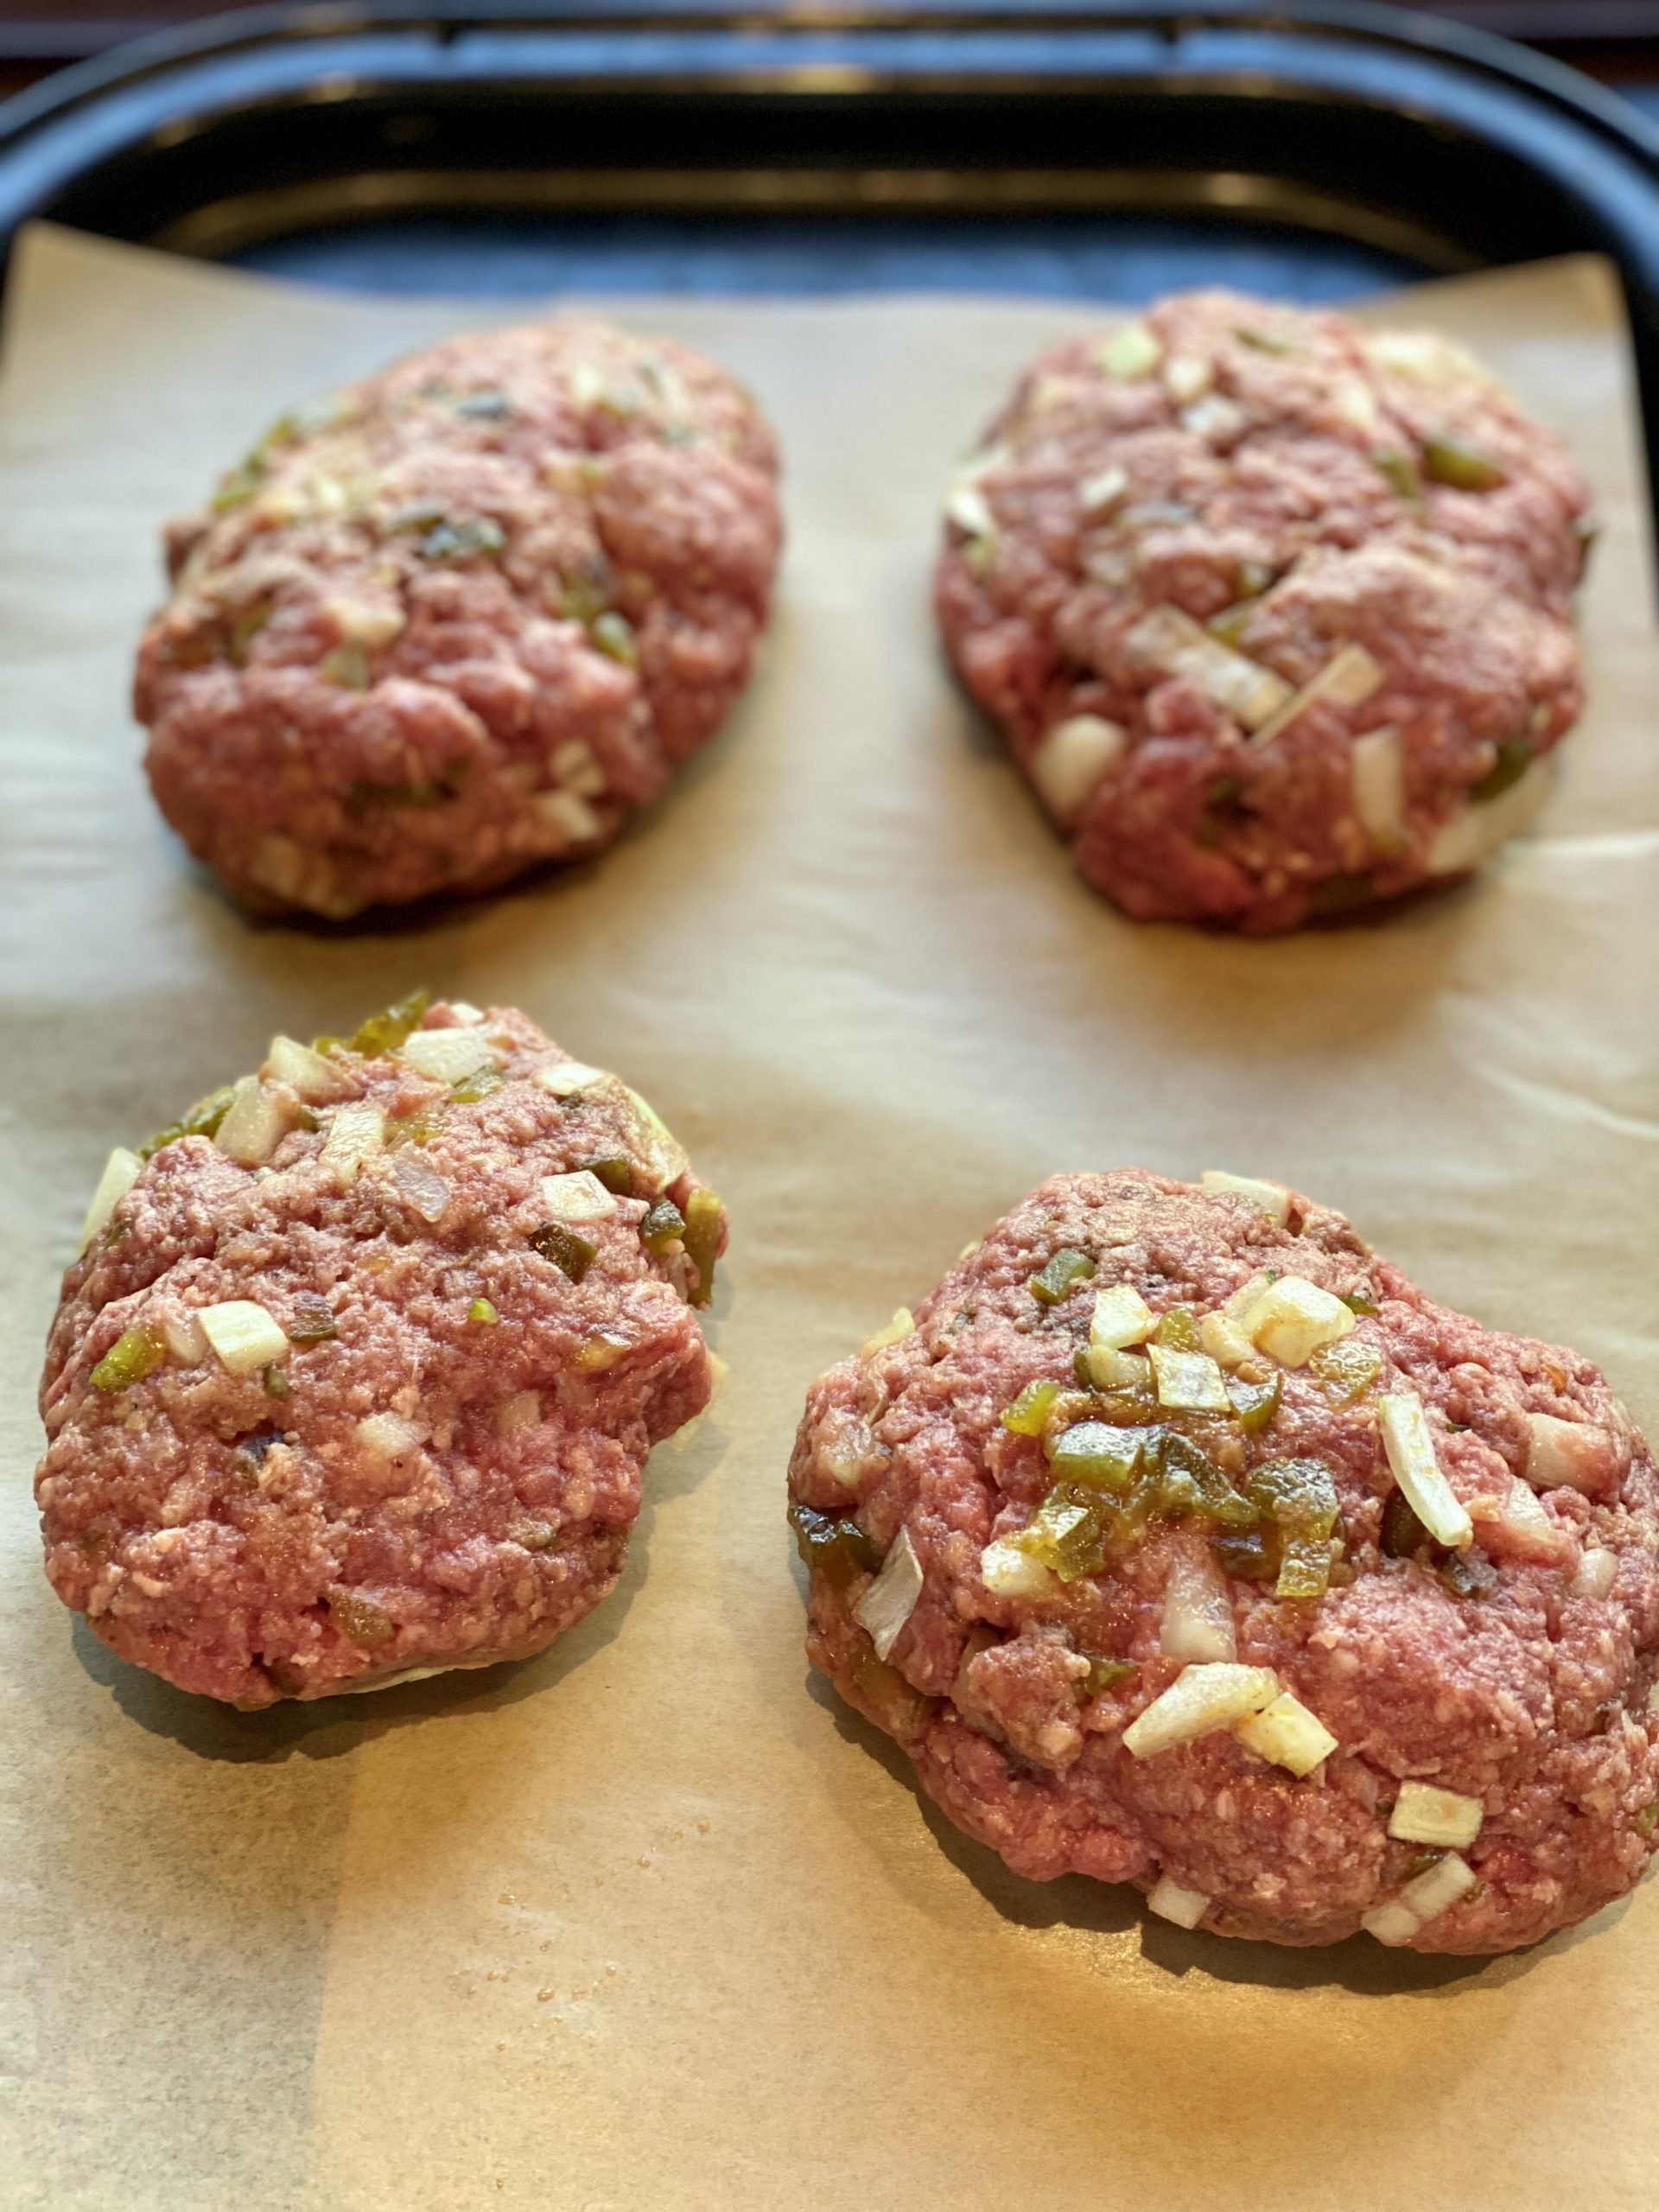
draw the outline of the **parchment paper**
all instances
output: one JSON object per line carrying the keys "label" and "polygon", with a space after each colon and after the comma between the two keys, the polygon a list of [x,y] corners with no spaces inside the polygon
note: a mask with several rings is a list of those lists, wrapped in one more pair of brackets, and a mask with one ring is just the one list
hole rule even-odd
{"label": "parchment paper", "polygon": [[[1593,699],[1541,831],[1472,888],[1376,925],[1257,944],[1126,923],[1083,887],[936,658],[925,598],[940,485],[1024,356],[1094,317],[1020,301],[625,305],[624,320],[709,345],[760,391],[784,435],[791,538],[767,665],[734,723],[603,864],[421,922],[346,936],[247,925],[188,864],[149,805],[124,702],[131,643],[158,587],[154,531],[291,399],[472,321],[479,304],[353,302],[37,231],[13,272],[0,412],[0,1077],[5,1099],[0,1770],[0,2115],[7,2203],[61,2208],[1186,2208],[1649,2207],[1659,2185],[1659,1902],[1651,1888],[1580,1933],[1500,1963],[1421,1961],[1362,1942],[1307,1955],[1182,1934],[1114,1889],[1018,1882],[921,1806],[883,1742],[808,1683],[781,1483],[803,1388],[1050,1170],[1129,1163],[1268,1173],[1337,1204],[1441,1299],[1586,1350],[1651,1424],[1659,1409],[1649,1238],[1656,1187],[1655,647],[1624,334],[1609,275],[1582,260],[1434,287],[1410,306],[1477,344],[1585,457],[1608,523],[1585,606]],[[29,1480],[39,1441],[30,1402],[60,1268],[104,1154],[258,1057],[271,1030],[337,1029],[418,981],[475,1000],[519,1002],[582,1057],[623,1069],[664,1111],[732,1207],[735,1236],[715,1335],[733,1370],[723,1400],[687,1444],[658,1453],[622,1590],[552,1652],[524,1667],[245,1718],[182,1696],[111,1659],[60,1609],[41,1580]]]}

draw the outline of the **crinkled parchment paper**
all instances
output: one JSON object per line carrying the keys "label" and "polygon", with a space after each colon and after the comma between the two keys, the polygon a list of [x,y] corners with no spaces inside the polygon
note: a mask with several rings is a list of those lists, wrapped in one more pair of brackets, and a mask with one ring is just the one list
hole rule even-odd
{"label": "crinkled parchment paper", "polygon": [[[1625,337],[1607,273],[1582,260],[1432,287],[1410,308],[1477,344],[1584,455],[1608,524],[1585,604],[1593,701],[1540,830],[1481,882],[1376,925],[1258,944],[1127,923],[1084,889],[937,658],[926,588],[940,483],[1028,352],[1093,318],[1023,301],[626,305],[624,320],[710,346],[760,393],[784,435],[791,540],[767,663],[736,721],[602,865],[358,935],[249,925],[193,870],[149,805],[124,703],[130,646],[159,584],[155,531],[290,400],[481,316],[477,304],[354,302],[38,231],[13,272],[0,403],[0,1047],[5,1200],[0,1529],[0,2196],[25,2207],[723,2212],[786,2207],[1239,2212],[1649,2206],[1659,2182],[1659,2106],[1648,2081],[1659,1988],[1659,1899],[1650,1889],[1581,1932],[1499,1963],[1420,1961],[1359,1941],[1326,1955],[1232,1945],[1147,1920],[1127,1892],[1018,1882],[920,1805],[891,1751],[808,1681],[781,1481],[803,1388],[1050,1170],[1128,1163],[1267,1173],[1337,1204],[1440,1299],[1591,1352],[1650,1424],[1659,1411],[1653,1291],[1659,687]],[[475,1001],[518,1002],[581,1057],[619,1067],[658,1103],[732,1206],[735,1235],[715,1334],[733,1375],[714,1415],[657,1458],[621,1591],[532,1664],[248,1718],[212,1708],[116,1662],[60,1609],[41,1579],[29,1483],[39,1440],[30,1402],[57,1274],[104,1154],[258,1056],[272,1029],[335,1030],[419,981]]]}

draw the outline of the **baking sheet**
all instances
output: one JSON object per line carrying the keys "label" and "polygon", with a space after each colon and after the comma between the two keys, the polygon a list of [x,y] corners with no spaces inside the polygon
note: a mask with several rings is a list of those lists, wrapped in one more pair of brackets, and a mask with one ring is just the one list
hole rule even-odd
{"label": "baking sheet", "polygon": [[[1654,980],[1659,810],[1650,717],[1659,678],[1627,351],[1611,277],[1584,259],[1430,287],[1411,307],[1479,346],[1585,457],[1607,524],[1585,605],[1593,700],[1541,827],[1480,884],[1376,925],[1257,944],[1126,923],[1085,890],[939,666],[926,583],[940,484],[1027,353],[1096,317],[1020,301],[623,305],[620,319],[710,346],[760,392],[784,435],[791,539],[767,663],[735,721],[604,863],[402,925],[345,934],[247,925],[189,866],[149,805],[124,704],[132,640],[158,588],[155,529],[292,399],[488,313],[321,296],[41,228],[25,237],[11,277],[0,409],[0,1071],[6,1263],[0,1274],[0,2195],[26,2207],[558,2208],[1212,2208],[1648,2206],[1659,2168],[1659,2107],[1645,2090],[1659,1961],[1655,1890],[1518,1959],[1433,1962],[1357,1942],[1311,1955],[1228,1943],[1145,1919],[1128,1891],[1018,1881],[918,1803],[894,1754],[808,1681],[781,1484],[803,1388],[1047,1172],[1128,1163],[1267,1173],[1337,1204],[1440,1298],[1591,1352],[1649,1424],[1659,1413],[1651,1274],[1637,1233],[1659,1195]],[[734,1241],[714,1329],[731,1382],[690,1440],[658,1452],[622,1589],[547,1656],[518,1668],[248,1717],[185,1697],[112,1659],[60,1610],[41,1579],[29,1479],[39,1444],[31,1398],[56,1278],[104,1154],[259,1055],[271,1030],[337,1030],[418,982],[480,1001],[519,1002],[578,1055],[620,1068],[659,1104],[733,1209]]]}

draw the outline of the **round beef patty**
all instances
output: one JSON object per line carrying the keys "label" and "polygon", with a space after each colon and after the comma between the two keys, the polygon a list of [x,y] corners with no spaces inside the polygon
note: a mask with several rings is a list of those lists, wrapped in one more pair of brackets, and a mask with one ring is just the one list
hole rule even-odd
{"label": "round beef patty", "polygon": [[138,654],[135,708],[149,731],[147,769],[161,810],[193,851],[250,903],[345,918],[370,906],[496,885],[536,862],[594,852],[719,724],[744,687],[766,610],[780,537],[773,439],[757,407],[728,374],[691,350],[586,322],[550,322],[455,339],[283,419],[221,483],[210,511],[181,519],[168,533],[174,596],[148,627]]}
{"label": "round beef patty", "polygon": [[996,720],[1085,877],[1134,917],[1189,919],[1271,933],[1468,873],[1531,815],[1548,779],[1543,760],[1581,711],[1580,663],[1569,607],[1589,538],[1586,485],[1559,438],[1529,418],[1461,347],[1426,332],[1363,333],[1344,320],[1216,292],[1168,298],[1111,338],[1070,340],[1034,363],[953,486],[937,583],[938,615],[965,683]]}
{"label": "round beef patty", "polygon": [[1079,1872],[1147,1890],[1152,1908],[1182,1924],[1292,1944],[1330,1943],[1359,1930],[1421,1951],[1499,1952],[1577,1922],[1633,1886],[1649,1859],[1659,1813],[1659,1485],[1649,1451],[1590,1362],[1438,1307],[1333,1214],[1277,1185],[1214,1173],[1199,1188],[1133,1170],[1052,1179],[967,1253],[928,1299],[813,1385],[791,1465],[791,1518],[810,1574],[809,1656],[849,1701],[904,1746],[925,1789],[955,1821],[1033,1879]]}
{"label": "round beef patty", "polygon": [[651,1109],[615,1077],[568,1058],[519,1012],[425,1004],[423,995],[366,1023],[351,1041],[275,1039],[262,1071],[213,1096],[143,1150],[111,1155],[50,1335],[41,1402],[50,1444],[36,1478],[50,1582],[112,1649],[183,1688],[249,1707],[522,1656],[543,1648],[612,1589],[620,1572],[649,1448],[700,1412],[710,1395],[710,1360],[690,1306],[707,1302],[725,1229],[723,1211]]}

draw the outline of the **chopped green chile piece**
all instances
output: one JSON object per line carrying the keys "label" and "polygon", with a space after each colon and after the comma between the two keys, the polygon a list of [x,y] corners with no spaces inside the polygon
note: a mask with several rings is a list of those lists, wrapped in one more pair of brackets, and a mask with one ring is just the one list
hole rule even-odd
{"label": "chopped green chile piece", "polygon": [[1281,1532],[1281,1554],[1275,1594],[1283,1599],[1322,1597],[1329,1586],[1331,1555],[1329,1541],[1338,1521],[1338,1502],[1331,1473],[1322,1462],[1308,1458],[1286,1458],[1266,1462],[1253,1470],[1248,1482],[1250,1498]]}
{"label": "chopped green chile piece", "polygon": [[[331,650],[319,664],[319,672],[325,680],[343,688],[360,692],[368,691],[371,683],[371,672],[366,652],[360,643],[348,640]],[[365,790],[375,787],[358,785],[353,789]]]}
{"label": "chopped green chile piece", "polygon": [[1110,1690],[1139,1672],[1135,1663],[1086,1653],[1090,1667],[1086,1686],[1088,1696],[1092,1697]]}
{"label": "chopped green chile piece", "polygon": [[1363,1318],[1376,1315],[1380,1311],[1380,1304],[1366,1292],[1356,1292],[1344,1294],[1341,1301],[1358,1316]]}
{"label": "chopped green chile piece", "polygon": [[914,1739],[920,1732],[927,1717],[931,1700],[912,1686],[897,1669],[879,1658],[873,1647],[861,1652],[853,1668],[852,1688],[879,1720],[880,1726],[901,1742]]}
{"label": "chopped green chile piece", "polygon": [[278,1363],[268,1363],[263,1371],[262,1381],[266,1394],[274,1399],[282,1400],[291,1398],[293,1392],[292,1384]]}
{"label": "chopped green chile piece", "polygon": [[379,1605],[336,1585],[324,1592],[330,1610],[346,1637],[361,1649],[373,1649],[391,1640],[396,1632],[391,1619]]}
{"label": "chopped green chile piece", "polygon": [[1049,1379],[1029,1382],[1000,1415],[1001,1426],[1013,1433],[1031,1437],[1043,1435],[1050,1408],[1060,1393],[1061,1384]]}
{"label": "chopped green chile piece", "polygon": [[229,1085],[219,1088],[192,1106],[183,1116],[137,1148],[141,1160],[147,1160],[168,1145],[191,1135],[212,1138],[220,1125],[235,1096],[235,1086]]}
{"label": "chopped green chile piece", "polygon": [[560,1268],[573,1283],[580,1284],[596,1255],[598,1248],[563,1223],[549,1222],[533,1232],[528,1240],[534,1249]]}
{"label": "chopped green chile piece", "polygon": [[1517,783],[1531,764],[1534,756],[1532,747],[1526,740],[1505,740],[1498,742],[1494,765],[1468,793],[1471,802],[1484,803],[1497,798]]}
{"label": "chopped green chile piece", "polygon": [[467,1319],[472,1324],[486,1326],[494,1325],[499,1322],[499,1313],[491,1300],[480,1296],[471,1302]]}
{"label": "chopped green chile piece", "polygon": [[1016,1547],[1068,1583],[1103,1570],[1107,1555],[1108,1523],[1102,1500],[1088,1490],[1063,1481],[1050,1489],[1028,1526],[1012,1539]]}
{"label": "chopped green chile piece", "polygon": [[1409,1558],[1428,1550],[1432,1541],[1427,1529],[1402,1492],[1397,1489],[1390,1493],[1384,1508],[1379,1537],[1380,1548],[1385,1555],[1398,1559]]}
{"label": "chopped green chile piece", "polygon": [[429,992],[420,988],[379,1014],[370,1016],[359,1027],[349,1041],[349,1049],[365,1057],[379,1058],[395,1052],[421,1023],[430,1002]]}
{"label": "chopped green chile piece", "polygon": [[1423,450],[1423,472],[1430,480],[1463,491],[1481,492],[1498,487],[1507,480],[1505,470],[1478,448],[1453,433],[1443,432],[1427,440]]}
{"label": "chopped green chile piece", "polygon": [[585,1160],[578,1164],[590,1173],[613,1194],[629,1197],[633,1192],[634,1173],[632,1161],[624,1154],[613,1154]]}
{"label": "chopped green chile piece", "polygon": [[292,1344],[303,1349],[334,1338],[337,1336],[337,1326],[333,1311],[318,1297],[302,1297],[298,1302],[284,1330]]}
{"label": "chopped green chile piece", "polygon": [[1274,332],[1249,326],[1242,326],[1235,328],[1232,334],[1240,342],[1255,350],[1274,355],[1287,355],[1300,350],[1294,341]]}
{"label": "chopped green chile piece", "polygon": [[1279,1572],[1279,1548],[1275,1531],[1259,1528],[1224,1529],[1210,1537],[1210,1548],[1225,1573],[1236,1578],[1254,1581],[1275,1580]]}
{"label": "chopped green chile piece", "polygon": [[165,1348],[161,1340],[144,1327],[136,1327],[123,1333],[92,1371],[90,1381],[98,1390],[112,1395],[126,1390],[154,1371],[165,1359]]}
{"label": "chopped green chile piece", "polygon": [[1166,1313],[1160,1319],[1154,1339],[1159,1345],[1179,1351],[1198,1351],[1203,1348],[1198,1319],[1191,1309],[1178,1306]]}
{"label": "chopped green chile piece", "polygon": [[486,1065],[451,1086],[451,1097],[458,1103],[477,1103],[505,1086],[506,1077],[499,1068]]}
{"label": "chopped green chile piece", "polygon": [[1207,621],[1205,626],[1211,634],[1230,647],[1236,648],[1255,609],[1251,601],[1241,601],[1224,609]]}
{"label": "chopped green chile piece", "polygon": [[690,1192],[684,1211],[683,1242],[686,1253],[696,1268],[698,1280],[689,1302],[695,1306],[706,1306],[711,1300],[723,1209],[721,1200],[711,1188],[699,1184]]}
{"label": "chopped green chile piece", "polygon": [[1274,1595],[1281,1599],[1316,1599],[1324,1596],[1329,1588],[1331,1560],[1330,1543],[1310,1537],[1287,1535],[1283,1539]]}
{"label": "chopped green chile piece", "polygon": [[638,661],[638,645],[632,626],[620,613],[612,609],[598,614],[590,626],[593,641],[599,651],[626,666],[634,667]]}
{"label": "chopped green chile piece", "polygon": [[640,1222],[639,1231],[642,1241],[652,1252],[661,1255],[671,1244],[683,1237],[686,1224],[679,1210],[671,1200],[664,1198],[653,1204]]}
{"label": "chopped green chile piece", "polygon": [[1242,1427],[1247,1433],[1255,1434],[1268,1427],[1277,1412],[1281,1395],[1282,1375],[1277,1369],[1261,1382],[1249,1382],[1236,1376],[1228,1377],[1227,1391]]}
{"label": "chopped green chile piece", "polygon": [[1052,1305],[1059,1302],[1077,1281],[1092,1277],[1096,1272],[1096,1262],[1083,1252],[1063,1246],[1052,1255],[1042,1269],[1030,1279],[1031,1294],[1042,1304]]}
{"label": "chopped green chile piece", "polygon": [[878,1573],[883,1562],[880,1549],[854,1518],[836,1517],[804,1504],[791,1505],[788,1517],[794,1529],[800,1558],[810,1568],[820,1572],[834,1589],[843,1590],[861,1575]]}
{"label": "chopped green chile piece", "polygon": [[1374,450],[1372,456],[1375,465],[1404,500],[1421,503],[1423,494],[1423,482],[1416,463],[1409,452],[1401,447],[1382,447]]}
{"label": "chopped green chile piece", "polygon": [[1659,1826],[1659,1800],[1655,1800],[1637,1815],[1634,1824],[1638,1833],[1645,1838],[1650,1838]]}
{"label": "chopped green chile piece", "polygon": [[1382,1357],[1376,1348],[1351,1336],[1315,1351],[1307,1361],[1307,1371],[1317,1379],[1333,1406],[1347,1406],[1359,1399],[1382,1373]]}
{"label": "chopped green chile piece", "polygon": [[1128,1491],[1141,1464],[1143,1452],[1149,1440],[1147,1432],[1132,1427],[1122,1428],[1093,1420],[1082,1421],[1061,1432],[1050,1446],[1050,1458],[1055,1478],[1118,1491]]}
{"label": "chopped green chile piece", "polygon": [[1229,1526],[1249,1526],[1257,1519],[1257,1505],[1234,1488],[1223,1471],[1199,1446],[1178,1431],[1160,1431],[1155,1449],[1159,1478],[1158,1500],[1161,1510],[1178,1516],[1195,1513],[1213,1517]]}
{"label": "chopped green chile piece", "polygon": [[442,519],[426,530],[420,549],[423,558],[433,562],[468,559],[480,555],[493,558],[505,550],[506,536],[499,523],[489,517],[476,517],[455,522]]}

